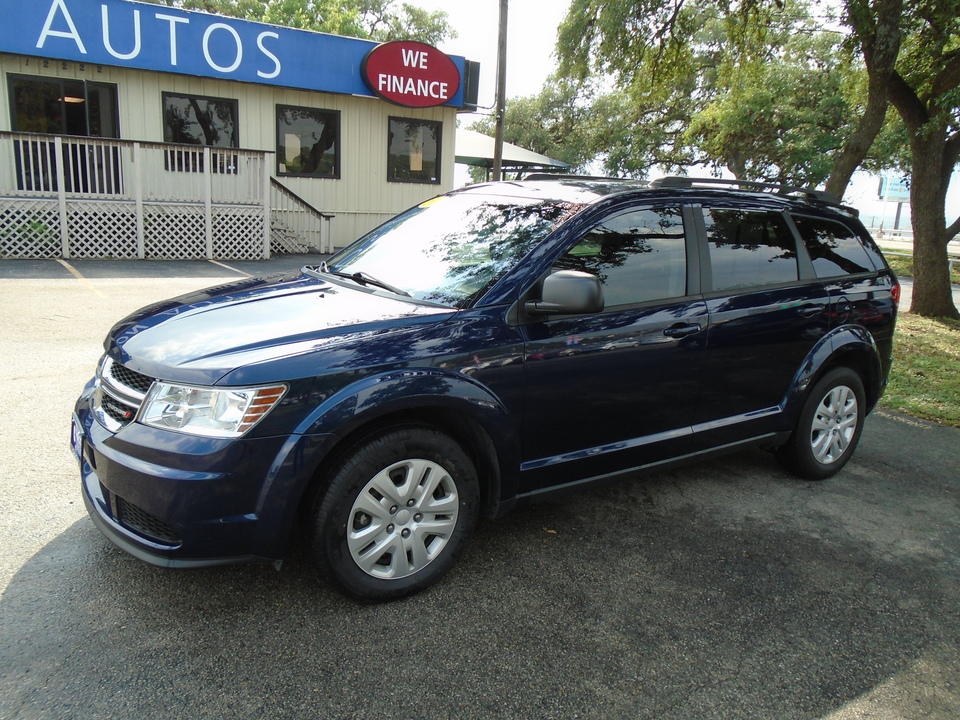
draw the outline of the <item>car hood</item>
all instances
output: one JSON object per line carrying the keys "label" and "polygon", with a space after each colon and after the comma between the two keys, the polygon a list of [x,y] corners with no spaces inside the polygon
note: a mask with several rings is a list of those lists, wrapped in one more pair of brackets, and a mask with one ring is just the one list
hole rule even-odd
{"label": "car hood", "polygon": [[452,309],[420,304],[393,296],[335,284],[303,274],[241,281],[208,289],[141,309],[114,326],[106,341],[106,350],[124,365],[152,377],[211,383],[238,367],[361,341],[374,335],[409,332],[410,328],[438,322],[456,312]]}

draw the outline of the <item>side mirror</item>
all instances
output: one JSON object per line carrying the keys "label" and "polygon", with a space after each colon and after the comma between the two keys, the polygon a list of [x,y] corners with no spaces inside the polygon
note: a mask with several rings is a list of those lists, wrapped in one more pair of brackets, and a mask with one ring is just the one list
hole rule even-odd
{"label": "side mirror", "polygon": [[605,308],[601,284],[597,277],[588,273],[571,270],[561,270],[544,278],[542,289],[542,300],[525,302],[525,310],[530,315],[586,314],[600,312]]}

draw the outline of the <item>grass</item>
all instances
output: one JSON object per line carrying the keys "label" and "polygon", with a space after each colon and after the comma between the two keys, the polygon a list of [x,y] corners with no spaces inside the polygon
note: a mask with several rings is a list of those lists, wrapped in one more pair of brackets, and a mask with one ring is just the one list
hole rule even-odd
{"label": "grass", "polygon": [[960,321],[942,319],[934,320],[901,311],[898,317],[894,346],[894,362],[886,392],[880,406],[924,419],[955,427],[960,427]]}
{"label": "grass", "polygon": [[[890,252],[885,252],[884,254],[891,268],[898,277],[913,277],[913,257],[906,255],[895,255]],[[960,262],[955,261],[952,265],[951,280],[952,283],[960,283]]]}

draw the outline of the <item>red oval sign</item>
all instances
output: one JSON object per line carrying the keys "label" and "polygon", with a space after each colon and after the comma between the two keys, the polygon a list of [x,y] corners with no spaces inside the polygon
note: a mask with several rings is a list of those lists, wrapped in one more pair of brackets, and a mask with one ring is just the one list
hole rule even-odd
{"label": "red oval sign", "polygon": [[397,41],[379,45],[366,55],[361,66],[362,77],[372,92],[383,99],[398,105],[417,108],[435,107],[447,103],[456,95],[460,85],[460,73],[454,61],[438,49],[423,43],[411,41]]}

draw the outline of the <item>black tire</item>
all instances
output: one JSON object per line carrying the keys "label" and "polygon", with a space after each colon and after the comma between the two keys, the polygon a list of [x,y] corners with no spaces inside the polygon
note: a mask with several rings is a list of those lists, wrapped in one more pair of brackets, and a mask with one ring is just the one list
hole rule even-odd
{"label": "black tire", "polygon": [[808,480],[821,480],[831,477],[841,470],[853,454],[861,436],[866,410],[865,395],[862,380],[856,372],[848,368],[836,368],[825,374],[814,386],[808,396],[796,427],[788,442],[777,450],[776,456],[781,465],[791,473]]}
{"label": "black tire", "polygon": [[310,540],[313,556],[322,574],[355,599],[374,601],[396,599],[422,590],[437,582],[450,569],[465,546],[476,523],[479,504],[478,480],[475,466],[454,439],[428,426],[405,426],[385,430],[360,442],[337,467],[326,489],[318,497],[311,514]]}

